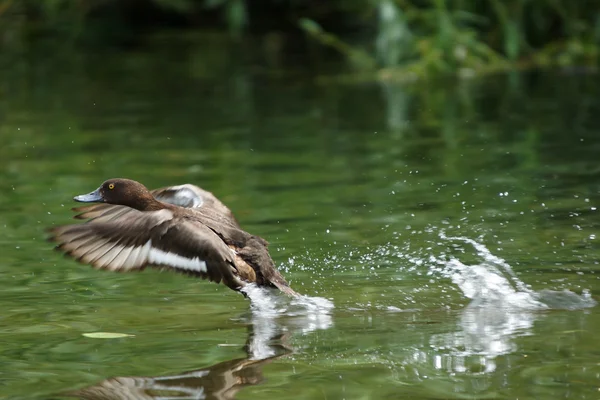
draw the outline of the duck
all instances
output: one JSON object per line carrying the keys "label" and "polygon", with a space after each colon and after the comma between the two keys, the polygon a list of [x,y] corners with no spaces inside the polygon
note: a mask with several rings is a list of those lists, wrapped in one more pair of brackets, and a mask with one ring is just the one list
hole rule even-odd
{"label": "duck", "polygon": [[298,296],[276,267],[268,251],[268,242],[261,237],[244,231],[229,208],[210,192],[190,183],[150,190],[138,181],[124,178],[113,178],[105,181],[95,190],[87,194],[75,196],[74,201],[94,204],[72,208],[78,214],[73,217],[85,223],[56,226],[49,229],[49,241],[56,243],[56,249],[84,264],[88,264],[97,269],[120,272],[139,271],[149,267],[172,270],[222,284],[247,296],[243,290],[249,284],[277,289],[289,296]]}

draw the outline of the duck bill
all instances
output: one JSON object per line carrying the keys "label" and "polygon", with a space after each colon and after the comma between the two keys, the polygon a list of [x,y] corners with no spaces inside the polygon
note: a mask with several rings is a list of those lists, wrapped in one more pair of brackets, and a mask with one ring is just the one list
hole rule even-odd
{"label": "duck bill", "polygon": [[99,188],[94,191],[87,194],[79,195],[74,197],[74,200],[78,202],[87,202],[85,203],[94,202],[103,202],[103,198],[100,192],[100,188]]}

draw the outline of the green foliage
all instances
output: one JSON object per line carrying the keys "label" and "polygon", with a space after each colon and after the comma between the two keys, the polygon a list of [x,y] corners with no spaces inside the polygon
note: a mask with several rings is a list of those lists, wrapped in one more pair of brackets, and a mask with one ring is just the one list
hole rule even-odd
{"label": "green foliage", "polygon": [[596,64],[600,29],[600,3],[589,1],[576,2],[556,0],[539,1],[521,0],[491,0],[487,2],[475,2],[464,0],[430,0],[426,1],[380,0],[374,4],[380,10],[378,36],[376,40],[378,57],[383,66],[400,68],[402,71],[420,75],[452,71],[468,73],[509,68],[556,64],[564,65],[579,64]]}
{"label": "green foliage", "polygon": [[375,62],[373,58],[366,53],[355,47],[349,45],[336,36],[325,32],[317,22],[309,19],[300,19],[299,24],[300,28],[304,30],[313,39],[326,46],[332,47],[348,58],[349,61],[355,66],[360,69],[369,69],[375,67]]}
{"label": "green foliage", "polygon": [[[331,48],[343,55],[355,68],[369,70],[376,66],[412,74],[423,75],[456,72],[469,74],[485,71],[541,65],[570,65],[577,64],[596,65],[600,38],[600,3],[595,0],[494,0],[482,1],[460,0],[332,0],[326,3],[303,0],[271,0],[258,3],[247,0],[147,0],[143,1],[123,0],[0,0],[0,43],[5,43],[36,28],[66,31],[74,36],[89,27],[86,22],[96,10],[110,10],[101,14],[104,19],[118,19],[120,7],[145,7],[159,13],[178,14],[182,16],[200,16],[217,11],[223,17],[223,24],[234,37],[250,32],[287,29],[290,33],[300,27],[309,39]],[[201,27],[206,18],[188,18],[189,24]],[[135,24],[135,19],[124,23]],[[250,15],[257,16],[253,22]]]}

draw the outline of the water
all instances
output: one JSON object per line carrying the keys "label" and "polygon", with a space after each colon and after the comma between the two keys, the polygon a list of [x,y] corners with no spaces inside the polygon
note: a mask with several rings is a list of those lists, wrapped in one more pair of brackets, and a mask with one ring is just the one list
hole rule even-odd
{"label": "water", "polygon": [[[298,66],[279,72],[226,50],[191,41],[175,47],[162,39],[134,51],[91,54],[36,49],[7,63],[0,77],[0,244],[0,398],[101,398],[99,392],[124,397],[123,393],[170,398],[308,399],[407,398],[415,399],[552,398],[597,399],[599,373],[596,331],[600,328],[598,262],[599,194],[598,174],[600,90],[596,77],[555,72],[490,77],[454,83],[434,82],[403,86],[392,82],[358,83],[310,74]],[[269,240],[272,257],[301,298],[293,299],[249,286],[249,300],[221,286],[162,271],[122,274],[99,271],[60,256],[45,239],[47,226],[72,222],[72,196],[93,190],[106,178],[121,176],[138,179],[151,188],[190,182],[212,191],[231,207],[244,228]],[[102,339],[84,336],[99,331],[128,336]]]}

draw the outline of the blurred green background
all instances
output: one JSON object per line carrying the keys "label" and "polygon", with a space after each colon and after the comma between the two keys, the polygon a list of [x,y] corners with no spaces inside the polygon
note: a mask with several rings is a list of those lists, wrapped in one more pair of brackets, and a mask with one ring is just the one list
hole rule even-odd
{"label": "blurred green background", "polygon": [[478,1],[456,0],[340,0],[325,1],[305,0],[57,0],[0,0],[0,43],[4,51],[22,49],[35,37],[52,35],[61,39],[65,44],[130,44],[159,29],[169,28],[196,31],[224,31],[240,41],[251,35],[260,38],[262,44],[258,51],[264,53],[270,61],[276,63],[283,53],[301,50],[323,51],[346,60],[354,71],[383,71],[388,76],[410,79],[455,73],[467,76],[500,70],[541,66],[596,66],[600,33],[600,2],[589,0],[492,0]]}
{"label": "blurred green background", "polygon": [[[589,1],[468,1],[246,0],[0,0],[0,366],[0,399],[47,399],[61,392],[96,385],[110,377],[176,376],[195,369],[209,370],[245,357],[250,328],[287,332],[286,343],[294,352],[264,367],[265,382],[241,390],[238,398],[285,399],[594,399],[598,398],[600,308],[589,306],[600,299],[600,214],[600,82],[596,75],[600,3]],[[152,270],[139,274],[107,274],[63,257],[45,241],[48,226],[71,223],[72,196],[92,190],[108,177],[135,178],[151,188],[191,182],[214,192],[237,216],[245,230],[269,239],[272,257],[293,287],[305,295],[331,298],[336,308],[322,321],[289,314],[268,323],[250,318],[248,301],[223,286]],[[515,297],[550,298],[549,309],[514,307]],[[474,308],[465,288],[482,288],[478,301],[491,300],[489,308]],[[101,341],[84,334],[112,331],[136,336]],[[474,240],[488,252],[481,256],[465,240]]]}

